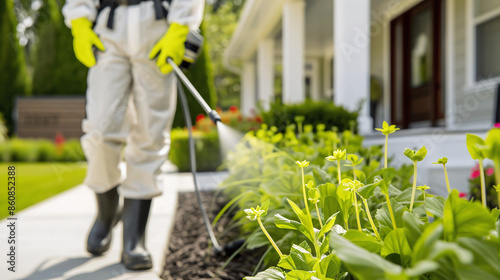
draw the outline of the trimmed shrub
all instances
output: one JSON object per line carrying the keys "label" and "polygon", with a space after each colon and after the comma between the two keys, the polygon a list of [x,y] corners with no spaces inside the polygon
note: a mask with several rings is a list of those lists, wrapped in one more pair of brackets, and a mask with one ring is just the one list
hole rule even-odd
{"label": "trimmed shrub", "polygon": [[331,102],[324,102],[306,101],[306,103],[289,105],[273,103],[270,110],[262,113],[263,122],[269,126],[276,126],[279,132],[284,132],[287,126],[296,122],[295,118],[298,116],[303,116],[304,118],[303,124],[311,124],[315,129],[318,124],[325,124],[327,130],[337,127],[339,131],[349,130],[352,122],[357,127],[356,121],[358,114],[357,112],[350,112],[340,106],[336,106]]}
{"label": "trimmed shrub", "polygon": [[[215,131],[207,132],[193,131],[193,136],[195,140],[196,160],[197,171],[214,171],[222,164],[219,141],[217,133]],[[170,161],[178,167],[180,172],[186,172],[191,171],[190,164],[188,137],[188,130],[178,128],[172,130],[171,137],[171,147],[169,157]]]}
{"label": "trimmed shrub", "polygon": [[84,161],[86,160],[81,147],[80,142],[76,139],[67,141],[59,146],[48,140],[31,140],[14,138],[8,141],[0,143],[0,162],[49,162],[53,161],[64,162],[71,162]]}

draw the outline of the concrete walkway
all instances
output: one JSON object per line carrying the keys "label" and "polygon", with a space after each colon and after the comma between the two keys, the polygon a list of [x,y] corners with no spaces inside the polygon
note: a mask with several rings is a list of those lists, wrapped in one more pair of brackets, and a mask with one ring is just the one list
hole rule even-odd
{"label": "concrete walkway", "polygon": [[[95,198],[93,192],[85,186],[81,185],[18,213],[16,222],[17,230],[16,272],[9,271],[7,262],[9,245],[7,237],[10,231],[8,227],[9,220],[0,221],[0,279],[31,279],[35,280],[50,279],[80,280],[87,279],[92,280],[115,279],[153,280],[158,279],[163,269],[163,264],[167,243],[172,225],[177,204],[177,192],[182,191],[194,191],[194,185],[191,173],[171,173],[164,176],[164,192],[162,196],[153,200],[152,212],[148,225],[147,246],[153,255],[154,265],[153,270],[138,272],[126,270],[120,262],[122,226],[120,222],[114,230],[112,244],[109,251],[102,257],[92,257],[85,250],[86,236],[95,216]],[[214,189],[226,177],[228,173],[200,173],[198,177],[202,190]],[[18,189],[22,188],[21,184]]]}

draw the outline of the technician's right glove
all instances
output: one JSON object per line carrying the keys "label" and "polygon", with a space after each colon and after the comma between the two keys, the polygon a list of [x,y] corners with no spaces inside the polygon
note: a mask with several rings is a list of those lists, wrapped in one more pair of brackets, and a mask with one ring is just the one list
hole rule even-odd
{"label": "technician's right glove", "polygon": [[156,63],[162,73],[167,74],[173,70],[172,66],[166,61],[169,56],[173,60],[176,65],[180,65],[183,59],[185,50],[185,42],[187,38],[189,31],[189,27],[176,23],[172,23],[168,29],[166,33],[154,47],[150,53],[149,58],[153,59],[157,56],[157,61]]}
{"label": "technician's right glove", "polygon": [[92,47],[96,46],[99,50],[104,51],[105,47],[92,28],[92,22],[85,18],[80,18],[71,21],[71,30],[74,38],[73,43],[73,47],[76,57],[81,63],[90,68],[96,64],[96,59]]}

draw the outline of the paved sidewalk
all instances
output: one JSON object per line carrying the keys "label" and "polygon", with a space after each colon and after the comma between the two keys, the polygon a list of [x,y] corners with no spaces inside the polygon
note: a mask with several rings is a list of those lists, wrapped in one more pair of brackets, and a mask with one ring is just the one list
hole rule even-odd
{"label": "paved sidewalk", "polygon": [[[17,218],[17,232],[16,273],[7,270],[7,249],[11,246],[7,244],[8,220],[0,220],[0,279],[27,279],[40,280],[45,279],[70,280],[96,280],[113,279],[156,280],[163,269],[163,260],[177,204],[177,192],[182,191],[193,191],[194,187],[191,173],[173,173],[164,175],[164,192],[162,196],[154,199],[148,226],[147,245],[153,256],[154,267],[151,271],[135,272],[127,270],[120,264],[121,244],[121,222],[114,228],[112,245],[109,251],[103,257],[91,257],[85,250],[86,236],[95,216],[95,200],[93,192],[85,186],[81,185],[18,213]],[[223,172],[214,173],[199,173],[198,178],[202,190],[214,189],[228,174]]]}

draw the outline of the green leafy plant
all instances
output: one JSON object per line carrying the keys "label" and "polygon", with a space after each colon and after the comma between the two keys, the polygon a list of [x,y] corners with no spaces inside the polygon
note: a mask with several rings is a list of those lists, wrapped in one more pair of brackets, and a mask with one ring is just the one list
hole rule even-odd
{"label": "green leafy plant", "polygon": [[466,140],[467,148],[472,158],[479,161],[479,166],[481,185],[481,197],[482,203],[486,208],[486,187],[484,173],[484,168],[483,161],[486,157],[486,153],[484,148],[485,144],[484,140],[478,136],[471,134],[466,134]]}
{"label": "green leafy plant", "polygon": [[433,162],[433,164],[442,164],[443,166],[445,178],[447,189],[449,194],[451,191],[448,177],[447,168],[446,170],[446,165],[448,161],[449,160],[445,157],[438,159],[438,161],[437,162]]}
{"label": "green leafy plant", "polygon": [[[274,216],[274,226],[267,222],[241,224],[243,231],[250,233],[248,244],[252,249],[261,246],[277,247],[277,259],[267,254],[268,269],[245,279],[477,279],[478,275],[486,279],[500,279],[500,241],[498,217],[500,210],[489,210],[478,203],[462,199],[457,190],[451,190],[447,199],[425,192],[430,188],[426,185],[416,187],[416,164],[427,156],[425,147],[417,151],[404,151],[414,164],[413,168],[404,166],[397,170],[391,167],[379,169],[379,163],[369,154],[376,151],[355,146],[356,138],[351,132],[339,134],[339,147],[334,154],[331,138],[305,138],[294,140],[291,134],[276,142],[271,141],[276,132],[266,129],[259,132],[261,139],[248,135],[237,149],[238,153],[229,165],[230,177],[224,184],[226,193],[234,195],[238,205],[258,205],[262,201],[269,201],[268,215]],[[263,217],[262,207],[257,207],[242,215],[252,218]],[[339,159],[348,161],[349,170],[340,170]],[[242,211],[236,211],[235,220],[240,221]],[[329,161],[323,156],[326,152],[332,155]],[[312,143],[313,149],[299,144]],[[414,175],[413,185],[408,181]],[[304,135],[310,133],[304,128]],[[297,165],[302,169],[298,173]],[[325,145],[324,150],[318,145]]]}
{"label": "green leafy plant", "polygon": [[[496,182],[500,182],[500,128],[491,128],[487,135],[485,141],[485,150],[487,157],[493,161],[495,167],[494,172]],[[497,192],[497,201],[500,201],[500,192]]]}
{"label": "green leafy plant", "polygon": [[247,218],[251,220],[257,220],[258,223],[260,227],[266,236],[281,258],[285,257],[284,256],[274,241],[265,228],[261,220],[261,217],[266,215],[269,207],[269,200],[268,200],[262,204],[262,207],[258,206],[255,208],[246,209],[244,210],[247,215],[248,215]]}
{"label": "green leafy plant", "polygon": [[410,149],[406,148],[404,152],[404,155],[408,157],[413,162],[414,168],[414,175],[412,193],[411,197],[411,201],[409,210],[412,211],[414,202],[416,188],[417,180],[417,162],[421,161],[424,159],[427,154],[427,150],[424,145],[423,147],[418,150],[419,151],[414,151]]}
{"label": "green leafy plant", "polygon": [[337,149],[339,150],[334,151],[332,156],[329,156],[325,158],[329,161],[336,161],[337,163],[338,183],[340,183],[342,181],[341,174],[341,168],[340,161],[346,159],[346,152],[345,148],[344,150]]}
{"label": "green leafy plant", "polygon": [[390,125],[390,127],[386,121],[384,121],[383,124],[382,128],[376,128],[376,130],[380,131],[386,136],[385,139],[385,143],[384,162],[384,168],[387,168],[387,162],[388,144],[388,138],[389,134],[391,134],[400,129],[395,126],[396,125]]}

